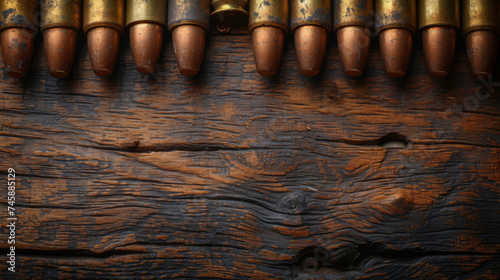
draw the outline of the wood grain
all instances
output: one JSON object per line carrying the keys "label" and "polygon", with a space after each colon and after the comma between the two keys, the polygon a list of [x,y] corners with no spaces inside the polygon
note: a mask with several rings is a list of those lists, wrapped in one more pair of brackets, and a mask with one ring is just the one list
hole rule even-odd
{"label": "wood grain", "polygon": [[[332,39],[322,74],[312,79],[300,75],[291,38],[286,47],[280,73],[274,79],[257,76],[249,36],[211,36],[200,75],[190,79],[178,75],[170,39],[166,40],[158,71],[148,76],[135,71],[127,38],[123,38],[119,64],[112,78],[94,77],[85,47],[80,47],[71,77],[61,81],[48,74],[40,42],[28,77],[23,80],[12,79],[0,72],[0,171],[15,167],[17,178],[18,241],[16,245],[19,271],[14,275],[6,270],[6,261],[0,261],[1,279],[396,279],[496,279],[500,273],[500,98],[495,81],[476,81],[471,75],[463,45],[458,48],[453,72],[447,79],[435,80],[427,73],[418,41],[407,78],[388,79],[374,41],[366,73],[360,78],[348,78],[342,74],[337,47]],[[385,148],[384,141],[400,140],[408,144],[404,149]],[[0,219],[5,222],[7,204],[1,199]],[[0,247],[5,253],[9,247],[2,240]],[[0,194],[6,198],[6,187]]]}

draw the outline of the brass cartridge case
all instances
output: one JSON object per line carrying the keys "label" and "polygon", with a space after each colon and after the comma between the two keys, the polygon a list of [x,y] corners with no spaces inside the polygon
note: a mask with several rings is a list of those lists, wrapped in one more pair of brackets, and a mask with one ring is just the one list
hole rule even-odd
{"label": "brass cartridge case", "polygon": [[224,33],[232,32],[231,29],[236,29],[241,30],[248,32],[248,20],[249,16],[248,11],[248,0],[211,0],[211,4],[214,11],[212,12],[211,16],[211,20],[216,23],[218,31]]}
{"label": "brass cartridge case", "polygon": [[305,25],[317,25],[323,27],[330,33],[332,29],[332,6],[330,0],[292,0],[291,15],[291,30],[294,31],[298,27]]}
{"label": "brass cartridge case", "polygon": [[[167,25],[167,0],[127,0],[126,19],[126,26],[128,27],[135,23],[152,23],[157,24],[163,26]],[[174,2],[173,0],[168,2]]]}
{"label": "brass cartridge case", "polygon": [[124,28],[124,6],[125,4],[123,0],[84,0],[83,11],[83,30],[85,34],[92,28],[97,27],[108,27],[113,28],[117,30],[123,34]]}
{"label": "brass cartridge case", "polygon": [[252,30],[257,27],[262,26],[273,26],[278,27],[285,31],[285,33],[288,33],[289,27],[289,0],[256,0],[254,1],[250,1],[249,10],[249,29]]}
{"label": "brass cartridge case", "polygon": [[416,0],[375,0],[375,22],[376,32],[379,33],[383,30],[391,28],[403,28],[415,33],[417,29],[417,23]]}
{"label": "brass cartridge case", "polygon": [[210,0],[169,0],[168,7],[168,28],[170,32],[176,27],[182,25],[188,24],[200,26],[204,28],[208,33],[210,26]]}
{"label": "brass cartridge case", "polygon": [[82,24],[82,4],[81,0],[41,0],[41,25],[40,27],[42,32],[47,29],[57,27],[69,28],[77,30],[81,30]]}
{"label": "brass cartridge case", "polygon": [[334,30],[337,30],[342,27],[349,26],[356,26],[365,27],[370,29],[373,28],[374,15],[373,4],[373,0],[333,0],[334,22]]}
{"label": "brass cartridge case", "polygon": [[214,11],[211,16],[227,15],[225,14],[231,13],[248,14],[247,9],[248,4],[248,0],[211,0],[211,4],[214,10]]}
{"label": "brass cartridge case", "polygon": [[500,1],[496,0],[462,0],[462,30],[464,35],[465,35],[473,31],[482,30],[489,30],[494,32],[499,33],[499,22],[498,13],[499,5]]}
{"label": "brass cartridge case", "polygon": [[38,0],[18,0],[14,1],[12,0],[8,1],[4,0],[0,2],[0,31],[5,29],[14,27],[23,28],[27,28],[34,32],[38,32],[38,25],[35,18],[39,10]]}
{"label": "brass cartridge case", "polygon": [[460,28],[460,0],[419,0],[418,14],[419,28],[420,29],[428,27],[442,26],[456,28],[456,29]]}

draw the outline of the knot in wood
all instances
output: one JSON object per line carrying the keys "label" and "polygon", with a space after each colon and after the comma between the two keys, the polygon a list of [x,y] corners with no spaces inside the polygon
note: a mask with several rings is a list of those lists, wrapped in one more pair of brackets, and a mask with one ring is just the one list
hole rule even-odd
{"label": "knot in wood", "polygon": [[304,271],[308,273],[313,273],[318,270],[320,264],[319,263],[318,259],[316,257],[308,256],[310,257],[305,257],[301,264]]}
{"label": "knot in wood", "polygon": [[305,208],[306,201],[304,195],[301,193],[292,193],[285,195],[279,202],[279,208],[285,212],[291,214],[300,214]]}
{"label": "knot in wood", "polygon": [[393,194],[387,197],[385,203],[388,209],[388,214],[397,215],[404,215],[408,213],[413,207],[413,193],[409,190],[398,190]]}
{"label": "knot in wood", "polygon": [[412,190],[399,189],[388,193],[384,193],[380,195],[376,196],[372,202],[372,208],[379,211],[380,213],[395,216],[402,216],[408,213],[413,209],[414,203],[414,198]]}
{"label": "knot in wood", "polygon": [[299,252],[295,258],[294,262],[292,266],[292,270],[299,273],[316,274],[323,266],[325,262],[328,262],[329,256],[327,250],[321,247],[315,246],[317,247],[310,247],[306,248]]}
{"label": "knot in wood", "polygon": [[413,195],[414,194],[410,191],[400,190],[390,197],[389,202],[393,213],[398,215],[402,215],[406,214],[412,210],[414,202]]}

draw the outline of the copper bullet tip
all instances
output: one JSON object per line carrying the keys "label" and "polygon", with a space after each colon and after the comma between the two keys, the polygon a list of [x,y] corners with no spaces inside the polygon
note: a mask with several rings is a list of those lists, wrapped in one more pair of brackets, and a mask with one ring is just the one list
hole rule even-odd
{"label": "copper bullet tip", "polygon": [[456,29],[448,27],[431,27],[423,30],[422,35],[423,47],[424,55],[428,69],[431,75],[436,78],[445,78],[449,73],[452,65],[455,52],[456,38]]}
{"label": "copper bullet tip", "polygon": [[186,24],[175,27],[172,31],[172,38],[177,65],[181,74],[185,76],[193,76],[198,73],[202,63],[204,53],[206,32],[205,29],[199,26]]}
{"label": "copper bullet tip", "polygon": [[260,75],[265,76],[273,76],[277,73],[281,60],[283,51],[285,32],[281,28],[272,26],[262,26],[255,28],[252,32],[252,46],[257,70]]}
{"label": "copper bullet tip", "polygon": [[20,28],[8,28],[0,32],[0,38],[3,62],[9,76],[16,78],[23,78],[27,72],[32,58],[34,47],[34,32],[28,29]]}
{"label": "copper bullet tip", "polygon": [[44,50],[49,71],[51,75],[57,78],[64,78],[68,76],[71,70],[76,51],[77,40],[78,34],[76,30],[68,28],[49,28],[43,32],[44,46]]}
{"label": "copper bullet tip", "polygon": [[312,25],[304,25],[295,29],[294,33],[297,58],[302,74],[306,76],[315,76],[319,74],[321,70],[325,56],[327,47],[327,41],[328,35],[326,29],[320,26]]}
{"label": "copper bullet tip", "polygon": [[487,78],[492,74],[495,68],[498,52],[498,36],[495,32],[487,30],[479,30],[471,32],[466,35],[466,47],[468,58],[469,59],[473,74],[478,78],[480,77]]}
{"label": "copper bullet tip", "polygon": [[340,58],[344,73],[348,76],[356,77],[362,75],[366,65],[369,54],[370,46],[370,32],[368,28],[357,26],[347,26],[337,30],[337,39]]}
{"label": "copper bullet tip", "polygon": [[87,37],[90,60],[95,74],[103,77],[112,75],[118,56],[120,39],[120,32],[114,28],[106,27],[94,27],[87,32]]}
{"label": "copper bullet tip", "polygon": [[387,75],[392,78],[400,78],[406,75],[408,69],[411,56],[413,39],[413,33],[407,29],[399,28],[389,28],[391,29],[386,29],[380,32],[379,37],[381,53]]}
{"label": "copper bullet tip", "polygon": [[138,23],[130,27],[130,43],[134,62],[138,71],[145,74],[154,72],[157,64],[159,60],[162,48],[163,38],[163,28],[160,24],[146,23]]}

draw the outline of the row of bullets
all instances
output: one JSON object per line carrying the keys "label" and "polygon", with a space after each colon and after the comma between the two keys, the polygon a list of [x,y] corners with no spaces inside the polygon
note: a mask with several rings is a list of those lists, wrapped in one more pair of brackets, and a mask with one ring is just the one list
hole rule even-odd
{"label": "row of bullets", "polygon": [[0,0],[0,39],[3,60],[7,73],[13,77],[25,77],[34,50],[34,38],[39,28],[43,35],[44,49],[49,71],[55,77],[63,78],[69,75],[74,60],[79,32],[86,34],[91,65],[96,75],[107,76],[112,74],[117,60],[121,36],[128,27],[132,54],[137,70],[142,73],[150,73],[154,71],[160,57],[165,27],[171,33],[178,68],[183,75],[190,76],[197,74],[203,59],[206,38],[211,22],[216,22],[218,31],[225,32],[242,22],[251,33],[253,52],[258,73],[264,76],[274,76],[278,70],[287,33],[293,32],[298,63],[302,73],[307,76],[315,76],[321,71],[327,48],[328,36],[333,30],[336,34],[341,63],[345,74],[349,76],[358,76],[363,73],[369,53],[371,36],[379,36],[380,50],[388,77],[400,78],[406,74],[412,52],[413,38],[417,31],[421,30],[425,60],[432,76],[439,78],[446,77],[450,71],[455,51],[457,31],[461,29],[465,37],[467,53],[474,76],[487,77],[493,72],[497,57],[500,28],[500,5],[498,0],[288,0],[128,0],[91,0],[39,0]]}
{"label": "row of bullets", "polygon": [[[178,66],[182,74],[190,76],[198,73],[203,57],[206,34],[209,30],[210,22],[210,0],[82,0],[55,0],[0,0],[0,40],[2,48],[2,57],[7,72],[11,77],[21,78],[26,75],[33,53],[35,36],[39,28],[43,35],[44,50],[49,71],[54,76],[60,78],[67,77],[71,70],[76,52],[78,33],[82,31],[86,36],[90,59],[94,73],[99,76],[108,76],[112,74],[118,57],[121,35],[128,29],[133,57],[137,70],[143,73],[150,73],[154,71],[161,54],[164,32],[167,27],[172,35]],[[40,28],[37,23],[38,13],[40,17]]]}

